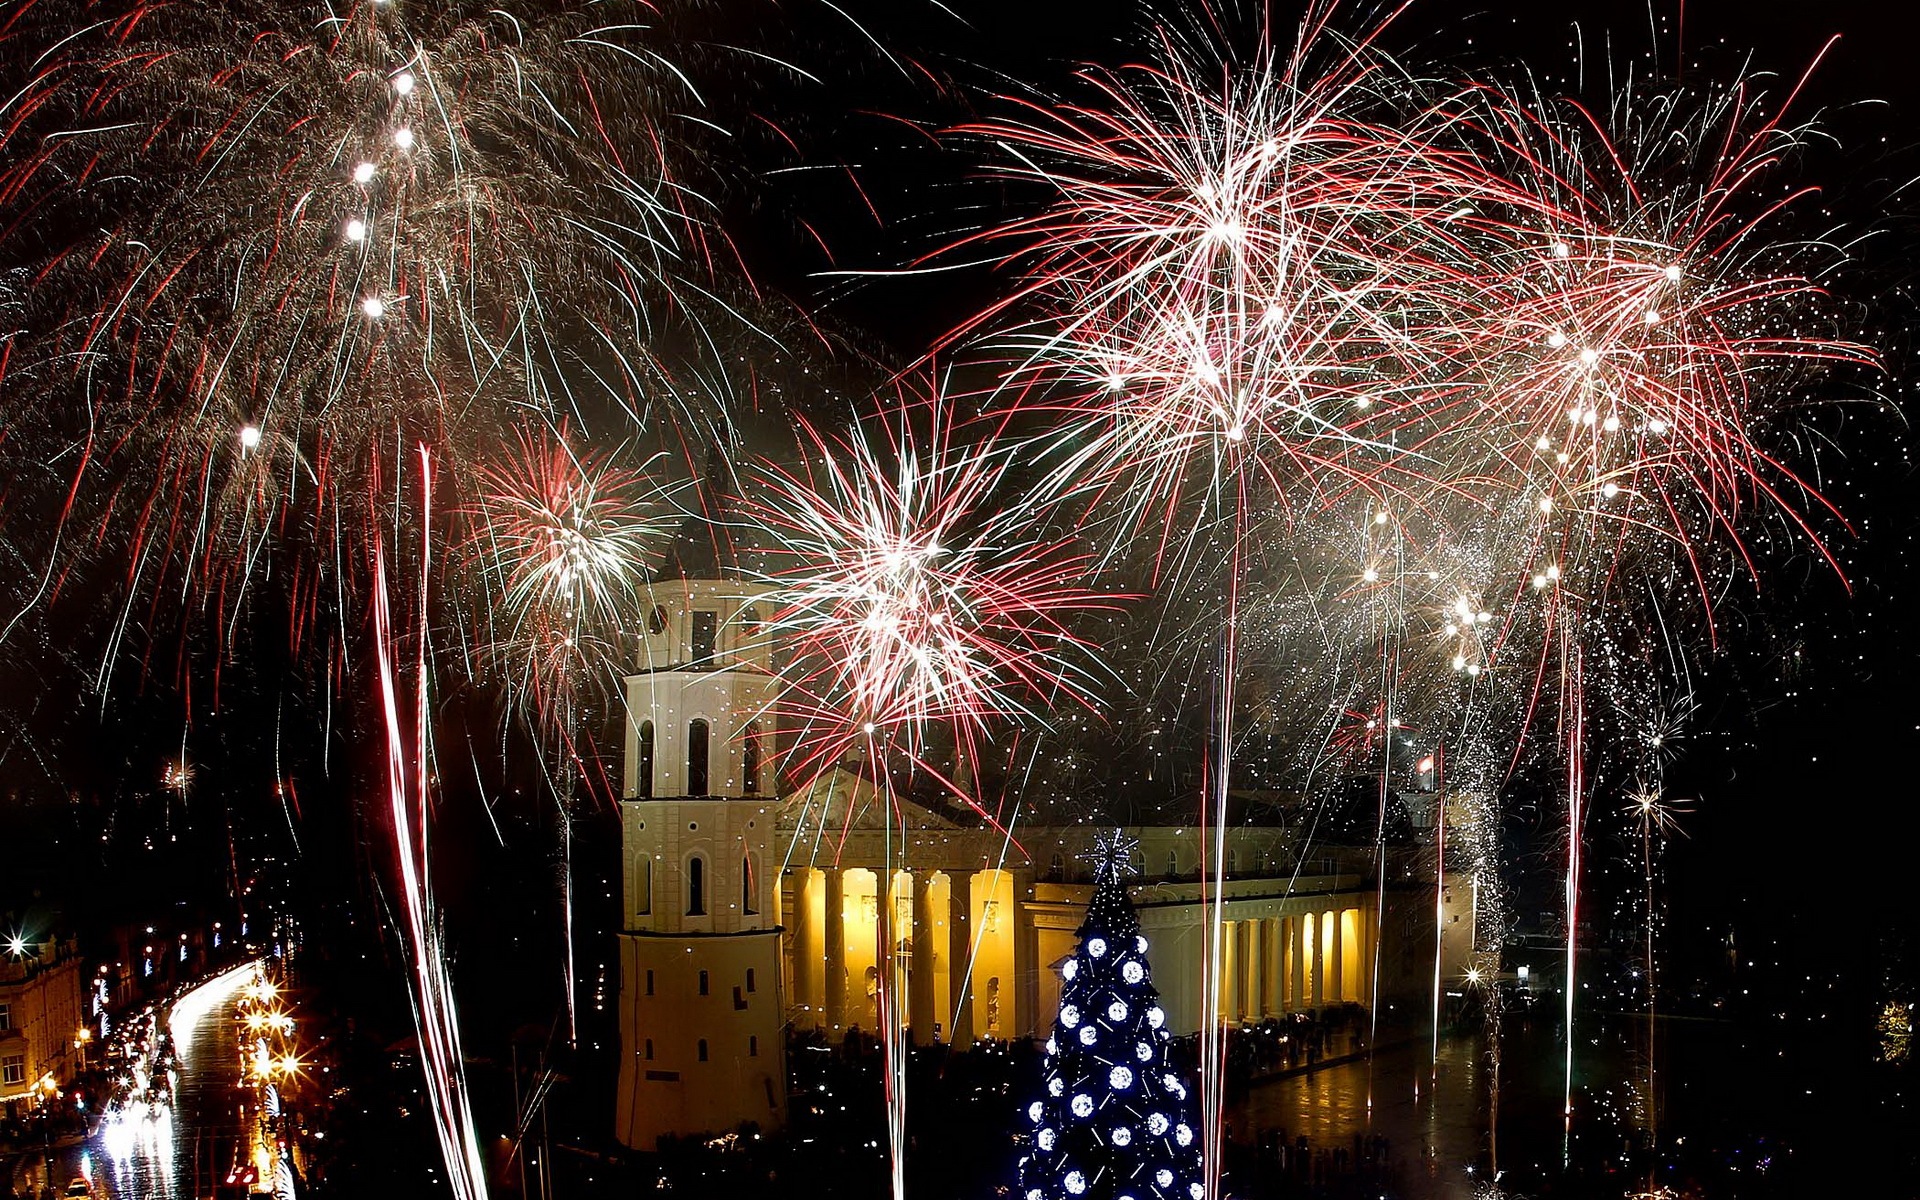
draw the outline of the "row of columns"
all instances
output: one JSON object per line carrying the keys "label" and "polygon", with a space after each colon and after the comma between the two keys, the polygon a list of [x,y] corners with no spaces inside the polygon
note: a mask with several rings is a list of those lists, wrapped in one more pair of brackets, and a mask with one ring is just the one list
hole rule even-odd
{"label": "row of columns", "polygon": [[[949,1026],[945,1039],[956,1044],[973,1040],[971,878],[966,871],[939,872],[949,880],[944,957],[948,967],[950,1013],[943,1022],[937,1009],[936,954],[939,950],[932,892],[934,870],[912,869],[911,875],[911,953],[905,1012],[916,1041],[931,1043],[935,1025]],[[846,869],[825,867],[817,872],[803,868],[797,873],[790,916],[796,950],[792,956],[793,1004],[810,1009],[817,1003],[822,1027],[835,1034],[847,1027]],[[891,880],[884,871],[875,871],[877,920],[874,962],[878,971],[891,972],[899,931],[895,927]],[[823,887],[823,957],[813,959],[814,887]]]}
{"label": "row of columns", "polygon": [[[1221,987],[1222,1017],[1228,1020],[1253,1020],[1340,1003],[1345,999],[1367,1001],[1372,963],[1370,915],[1364,908],[1323,910],[1284,917],[1245,919],[1228,923],[1227,978]],[[1349,932],[1347,913],[1353,914]]]}

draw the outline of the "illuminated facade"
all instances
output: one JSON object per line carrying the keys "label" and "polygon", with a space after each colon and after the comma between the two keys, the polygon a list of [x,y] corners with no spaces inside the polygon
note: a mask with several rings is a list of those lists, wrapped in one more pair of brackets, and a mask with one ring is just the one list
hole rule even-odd
{"label": "illuminated facade", "polygon": [[[870,782],[854,769],[841,769],[783,805],[775,843],[800,847],[782,882],[781,906],[788,1009],[794,1026],[841,1038],[848,1029],[875,1030],[881,957],[887,957],[916,1042],[1043,1036],[1059,1004],[1059,963],[1069,959],[1093,884],[1080,857],[1099,830],[1092,826],[1022,827],[1018,834],[1034,859],[996,831],[967,827],[901,800],[910,816],[905,838],[882,827]],[[1431,877],[1417,881],[1411,846],[1390,852],[1385,896],[1373,881],[1373,848],[1329,848],[1296,862],[1290,835],[1278,828],[1245,825],[1227,831],[1218,1019],[1232,1026],[1348,1003],[1372,1004],[1375,970],[1382,970],[1381,1002],[1412,1001],[1431,988],[1435,902]],[[1199,834],[1194,828],[1130,827],[1124,833],[1139,841],[1131,893],[1153,950],[1155,977],[1171,1030],[1190,1034],[1202,1025],[1205,970]],[[1471,936],[1449,886],[1443,892],[1443,970],[1463,971]],[[892,872],[885,905],[878,898],[887,862],[907,865]]]}
{"label": "illuminated facade", "polygon": [[641,671],[625,679],[628,723],[622,803],[621,1050],[616,1135],[629,1146],[651,1151],[662,1136],[726,1130],[750,1122],[769,1130],[785,1124],[786,1092],[777,872],[772,840],[777,806],[771,753],[774,685],[768,641],[760,631],[766,602],[755,586],[732,581],[675,581],[657,586],[640,646]]}
{"label": "illuminated facade", "polygon": [[[661,1138],[785,1124],[787,1032],[813,1029],[836,1041],[852,1029],[874,1032],[882,971],[890,971],[916,1042],[1027,1038],[1045,1033],[1059,1002],[1058,963],[1070,958],[1092,884],[1080,859],[1097,829],[1022,826],[1018,845],[997,832],[903,801],[908,829],[888,828],[870,780],[858,766],[840,766],[789,798],[776,795],[776,680],[765,589],[736,580],[657,582],[637,657],[642,669],[625,679],[627,720],[622,816],[621,1050],[616,1135],[626,1145],[651,1151]],[[1227,831],[1218,1019],[1232,1025],[1374,999],[1377,970],[1382,1003],[1429,995],[1434,968],[1435,889],[1414,876],[1415,847],[1390,850],[1383,897],[1370,847],[1328,849],[1296,861],[1290,832],[1251,824]],[[1170,1029],[1190,1034],[1203,1023],[1202,840],[1195,829],[1136,827],[1138,880],[1132,888]],[[1471,935],[1465,927],[1447,930],[1450,943]],[[1445,957],[1465,962],[1458,944]]]}
{"label": "illuminated facade", "polygon": [[26,938],[0,947],[0,1105],[34,1099],[36,1089],[65,1088],[81,1062],[76,1040],[84,1023],[81,967],[75,943],[70,940]]}

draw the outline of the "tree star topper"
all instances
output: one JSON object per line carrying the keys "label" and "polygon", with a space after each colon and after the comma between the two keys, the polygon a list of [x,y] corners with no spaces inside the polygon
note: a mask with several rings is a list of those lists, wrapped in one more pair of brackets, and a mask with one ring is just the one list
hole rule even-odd
{"label": "tree star topper", "polygon": [[1078,857],[1093,866],[1096,883],[1113,882],[1117,883],[1134,873],[1132,854],[1140,843],[1137,839],[1127,837],[1121,829],[1116,829],[1097,835],[1090,849]]}

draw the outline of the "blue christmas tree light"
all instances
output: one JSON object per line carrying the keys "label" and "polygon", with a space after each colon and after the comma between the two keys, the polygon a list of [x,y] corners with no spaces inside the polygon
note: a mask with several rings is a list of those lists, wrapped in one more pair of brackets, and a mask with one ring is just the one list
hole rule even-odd
{"label": "blue christmas tree light", "polygon": [[1061,1004],[1043,1059],[1041,1095],[1025,1107],[1032,1134],[1032,1152],[1019,1164],[1022,1200],[1206,1200],[1197,1122],[1187,1086],[1169,1057],[1172,1039],[1151,978],[1147,943],[1124,884],[1136,842],[1115,831],[1098,839],[1090,855],[1097,881],[1073,958],[1062,965]]}

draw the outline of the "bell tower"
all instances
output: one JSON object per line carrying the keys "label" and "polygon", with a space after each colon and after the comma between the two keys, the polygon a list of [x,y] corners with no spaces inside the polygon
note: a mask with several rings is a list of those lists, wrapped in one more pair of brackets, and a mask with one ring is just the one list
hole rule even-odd
{"label": "bell tower", "polygon": [[621,1049],[616,1135],[627,1146],[651,1152],[661,1136],[724,1132],[750,1121],[767,1130],[784,1125],[786,1108],[778,863],[771,843],[775,812],[775,693],[767,588],[731,579],[710,559],[687,568],[716,577],[665,579],[653,584],[650,612],[643,614],[637,672],[624,680],[627,717],[622,817]]}

